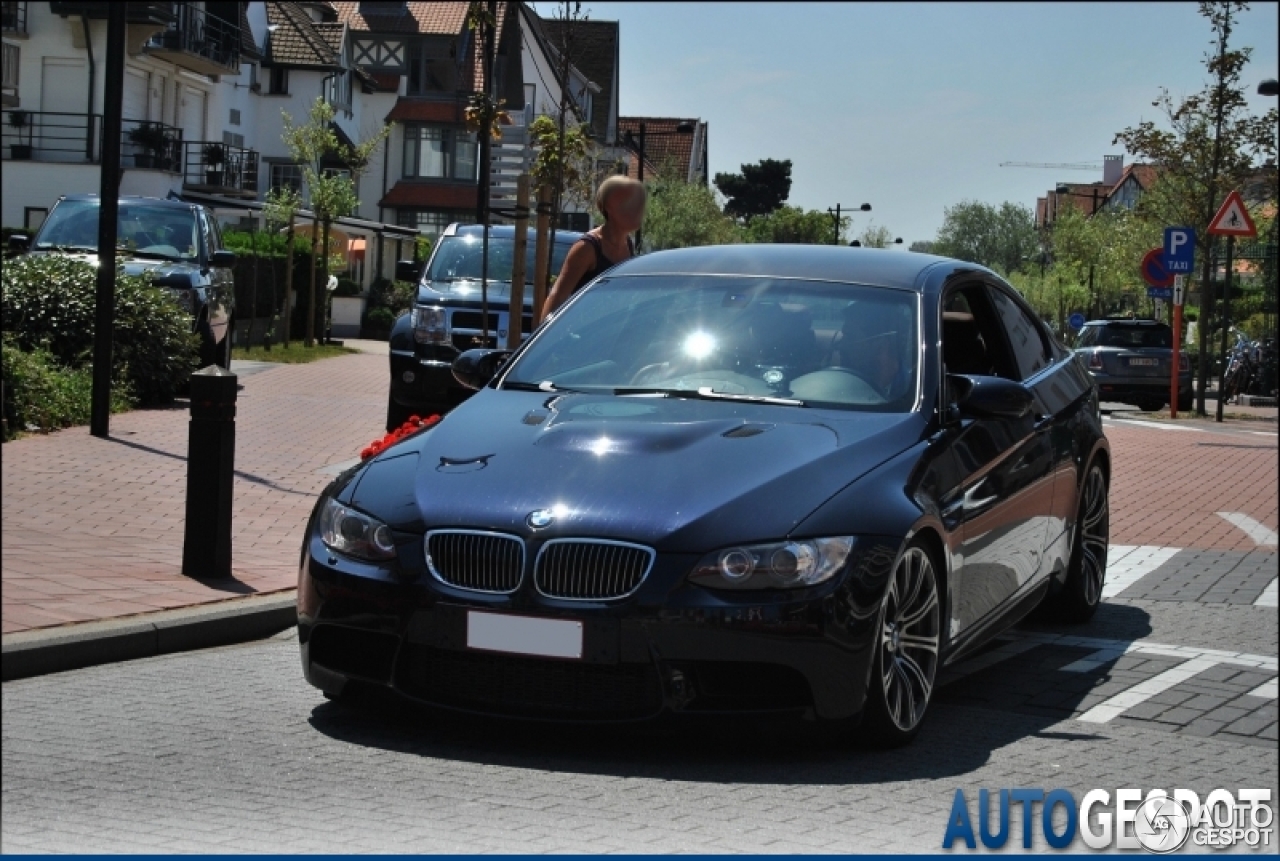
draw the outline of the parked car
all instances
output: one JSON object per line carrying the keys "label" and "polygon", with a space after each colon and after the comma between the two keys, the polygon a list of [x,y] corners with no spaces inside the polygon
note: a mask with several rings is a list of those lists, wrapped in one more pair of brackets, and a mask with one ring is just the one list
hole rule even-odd
{"label": "parked car", "polygon": [[818,246],[744,245],[662,251],[624,262],[578,293],[518,350],[467,350],[454,362],[454,374],[477,393],[433,426],[394,443],[337,477],[316,504],[304,539],[298,601],[302,664],[308,681],[335,699],[364,684],[386,686],[413,700],[460,711],[559,719],[640,719],[668,713],[792,710],[853,730],[890,745],[906,743],[922,725],[940,668],[973,652],[1043,602],[1069,620],[1087,620],[1100,603],[1107,559],[1110,461],[1094,384],[1080,359],[1059,344],[1004,280],[969,263],[918,254]]}
{"label": "parked car", "polygon": [[[233,329],[235,252],[224,249],[218,222],[202,206],[158,198],[123,196],[119,199],[117,230],[118,258],[128,275],[148,274],[155,285],[169,289],[177,302],[193,316],[193,330],[201,337],[201,365],[218,364],[229,369]],[[78,194],[59,197],[33,239],[19,233],[10,237],[10,248],[34,254],[70,254],[96,263],[98,246],[99,200],[98,195]]]}
{"label": "parked car", "polygon": [[[1148,411],[1158,410],[1169,403],[1172,357],[1172,329],[1166,324],[1150,319],[1108,318],[1086,322],[1076,336],[1074,349],[1085,360],[1086,366],[1097,382],[1101,400],[1130,404]],[[1191,410],[1193,398],[1192,372],[1188,355],[1184,350],[1179,359],[1178,410]]]}
{"label": "parked car", "polygon": [[[489,244],[489,341],[483,343],[481,287],[483,226],[452,224],[445,229],[424,268],[417,272],[406,260],[397,265],[397,279],[418,283],[416,307],[396,320],[390,336],[390,382],[386,423],[388,431],[400,426],[415,413],[423,417],[448,411],[472,394],[452,377],[451,365],[460,353],[472,348],[505,344],[508,326],[515,232],[512,226],[491,226]],[[522,334],[526,337],[534,330],[532,315],[535,233],[528,231]],[[578,232],[556,231],[551,270],[557,273],[571,246],[582,236]]]}

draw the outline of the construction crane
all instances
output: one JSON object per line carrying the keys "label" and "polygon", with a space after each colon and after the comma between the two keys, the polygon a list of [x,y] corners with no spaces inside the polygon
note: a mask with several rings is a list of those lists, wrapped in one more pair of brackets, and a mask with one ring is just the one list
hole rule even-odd
{"label": "construction crane", "polygon": [[1014,167],[1060,169],[1073,170],[1091,170],[1096,171],[1102,169],[1103,165],[1099,163],[1037,163],[1027,162],[1007,161],[999,164],[1000,167]]}

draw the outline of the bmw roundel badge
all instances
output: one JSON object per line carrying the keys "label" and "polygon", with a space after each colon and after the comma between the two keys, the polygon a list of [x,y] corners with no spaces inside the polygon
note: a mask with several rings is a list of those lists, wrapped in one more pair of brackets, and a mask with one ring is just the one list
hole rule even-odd
{"label": "bmw roundel badge", "polygon": [[530,528],[535,529],[540,529],[548,526],[554,521],[555,516],[552,510],[548,509],[538,509],[533,511],[526,517],[526,521]]}

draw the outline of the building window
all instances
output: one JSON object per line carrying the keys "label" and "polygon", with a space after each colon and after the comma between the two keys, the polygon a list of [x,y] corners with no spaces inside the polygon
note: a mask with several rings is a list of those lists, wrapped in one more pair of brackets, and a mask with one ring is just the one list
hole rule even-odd
{"label": "building window", "polygon": [[48,213],[48,207],[24,207],[24,227],[28,230],[33,232],[39,229]]}
{"label": "building window", "polygon": [[326,81],[326,102],[335,108],[350,112],[352,104],[351,98],[352,74],[349,69],[342,69]]}
{"label": "building window", "polygon": [[422,95],[452,93],[457,89],[457,68],[454,60],[449,54],[447,43],[434,41],[430,42],[421,40],[410,43],[408,55],[408,72],[407,95]]}
{"label": "building window", "polygon": [[274,67],[270,69],[268,93],[272,95],[288,95],[289,91],[289,83],[288,68]]}
{"label": "building window", "polygon": [[270,163],[269,187],[273,189],[280,188],[289,188],[301,195],[303,190],[303,179],[301,165],[290,163]]}
{"label": "building window", "polygon": [[397,225],[415,229],[422,233],[431,237],[433,241],[440,235],[449,224],[466,219],[457,213],[411,209],[398,209],[397,216]]}
{"label": "building window", "polygon": [[445,127],[410,124],[405,127],[403,176],[413,178],[453,179],[475,181],[477,173],[477,144],[474,135],[459,129]]}

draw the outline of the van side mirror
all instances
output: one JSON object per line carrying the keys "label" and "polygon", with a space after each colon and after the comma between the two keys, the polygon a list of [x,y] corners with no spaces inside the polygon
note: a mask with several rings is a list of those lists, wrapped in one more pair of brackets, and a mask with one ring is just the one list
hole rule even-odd
{"label": "van side mirror", "polygon": [[479,390],[490,382],[510,356],[513,351],[492,349],[473,349],[463,353],[454,360],[452,367],[452,373],[459,383],[470,389]]}
{"label": "van side mirror", "polygon": [[421,278],[423,272],[424,264],[420,262],[411,260],[401,260],[396,262],[395,271],[395,277],[397,281],[412,283],[416,284]]}
{"label": "van side mirror", "polygon": [[8,239],[8,247],[10,251],[16,254],[21,254],[28,251],[30,242],[30,237],[24,234],[19,234],[15,233],[10,235]]}
{"label": "van side mirror", "polygon": [[220,250],[213,252],[210,261],[210,268],[229,268],[233,267],[236,261],[236,253],[228,250]]}

